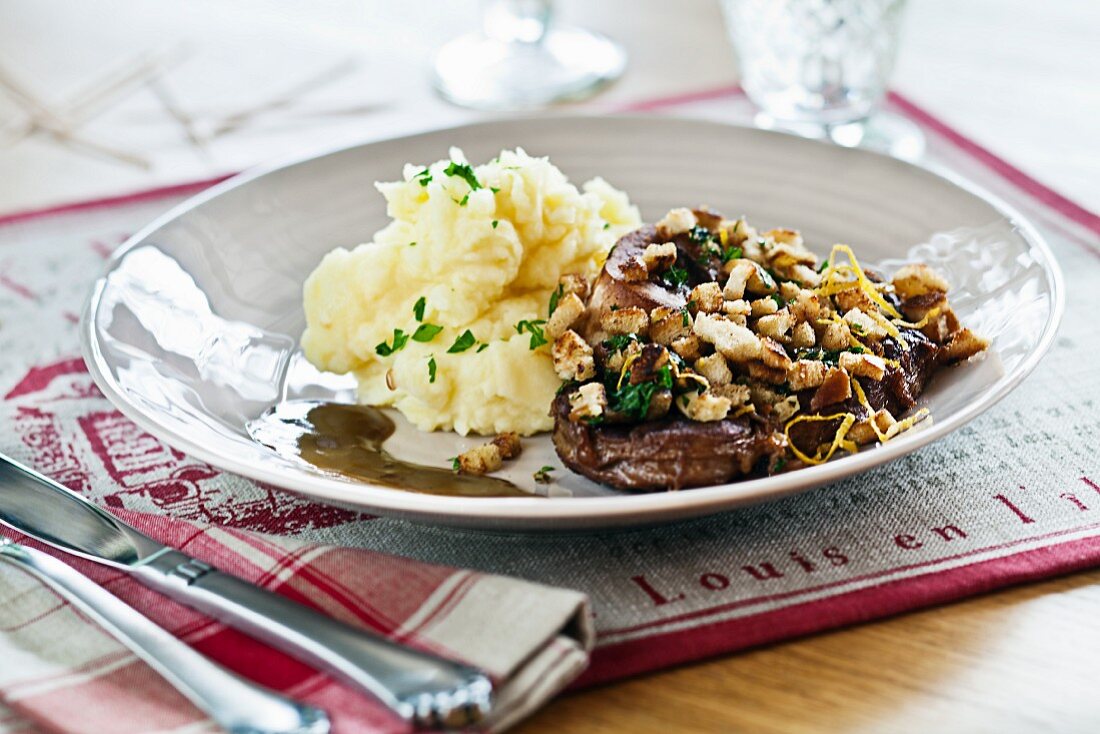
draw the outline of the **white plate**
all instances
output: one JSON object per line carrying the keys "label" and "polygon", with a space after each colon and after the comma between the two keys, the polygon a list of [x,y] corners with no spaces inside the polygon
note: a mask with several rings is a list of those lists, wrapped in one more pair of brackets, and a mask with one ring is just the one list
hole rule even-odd
{"label": "white plate", "polygon": [[[970,184],[890,158],[751,129],[677,119],[554,117],[491,122],[361,145],[234,178],[181,205],[134,236],[113,256],[89,299],[82,326],[85,359],[99,387],[128,417],[162,440],[217,467],[332,503],[441,524],[506,529],[590,527],[644,523],[709,513],[816,487],[898,458],[961,427],[1002,398],[1033,369],[1052,341],[1063,308],[1062,278],[1044,241],[1016,212]],[[835,242],[851,243],[863,262],[889,266],[889,261],[915,257],[947,270],[954,289],[951,299],[964,323],[994,340],[986,359],[939,375],[921,401],[935,421],[875,448],[816,467],[723,486],[644,495],[619,494],[559,469],[551,498],[460,498],[417,494],[349,481],[284,458],[250,440],[244,425],[280,399],[310,397],[350,400],[349,379],[316,373],[296,351],[303,324],[301,283],[328,250],[365,241],[386,222],[383,200],[371,183],[400,177],[403,164],[441,159],[456,144],[475,162],[488,160],[505,147],[520,146],[551,159],[577,183],[599,174],[628,193],[650,222],[674,206],[705,204],[729,214],[746,214],[755,225],[797,227],[819,253]],[[397,417],[399,429],[386,447],[402,458],[439,465],[477,440],[417,432]],[[504,476],[534,490],[531,473],[544,463],[560,467],[547,436],[532,440]]]}

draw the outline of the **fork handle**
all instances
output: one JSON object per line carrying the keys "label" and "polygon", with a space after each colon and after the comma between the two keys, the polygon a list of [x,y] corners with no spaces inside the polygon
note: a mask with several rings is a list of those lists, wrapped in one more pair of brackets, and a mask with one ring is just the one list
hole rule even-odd
{"label": "fork handle", "polygon": [[480,670],[405,647],[322,614],[279,595],[214,568],[178,551],[170,550],[128,569],[143,583],[179,601],[372,693],[405,719],[420,727],[459,728],[477,723],[490,711],[492,700],[492,683]]}
{"label": "fork handle", "polygon": [[329,731],[328,718],[323,711],[291,700],[253,684],[210,661],[88,578],[45,553],[13,543],[0,543],[0,558],[39,578],[105,629],[159,673],[187,698],[230,732],[242,734],[322,734]]}

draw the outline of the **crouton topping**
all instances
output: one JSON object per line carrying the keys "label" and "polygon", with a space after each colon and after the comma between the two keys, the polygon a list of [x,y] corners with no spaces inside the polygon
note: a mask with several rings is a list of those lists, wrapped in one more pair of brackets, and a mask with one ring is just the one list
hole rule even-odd
{"label": "crouton topping", "polygon": [[713,313],[722,310],[724,302],[722,290],[716,282],[707,282],[699,285],[692,289],[688,298],[689,305],[694,304],[695,309],[700,312],[707,313]]}
{"label": "crouton topping", "polygon": [[762,348],[760,338],[749,329],[722,317],[709,314],[699,314],[694,322],[693,333],[703,341],[712,345],[718,352],[731,361],[738,362],[745,362],[761,357]]}
{"label": "crouton topping", "polygon": [[895,290],[902,298],[907,299],[933,292],[938,293],[947,293],[949,286],[946,280],[926,264],[910,264],[899,268],[892,281]]}
{"label": "crouton topping", "polygon": [[649,273],[658,273],[670,267],[675,264],[677,257],[676,244],[669,242],[661,244],[651,244],[647,246],[642,256],[642,259]]}
{"label": "crouton topping", "polygon": [[601,417],[608,404],[605,386],[597,381],[583,385],[570,395],[570,403],[571,407],[570,418],[574,420],[593,419]]}
{"label": "crouton topping", "polygon": [[518,434],[514,432],[504,432],[492,439],[491,443],[497,447],[503,459],[511,459],[519,456],[522,450],[521,440]]}
{"label": "crouton topping", "polygon": [[573,326],[580,318],[584,314],[585,308],[584,302],[576,294],[570,293],[559,299],[544,328],[544,335],[549,339],[556,339]]}
{"label": "crouton topping", "polygon": [[[889,282],[861,266],[850,247],[836,244],[823,264],[806,246],[799,232],[781,227],[758,232],[743,219],[727,220],[706,209],[673,209],[656,225],[658,239],[631,256],[615,260],[621,274],[609,298],[605,292],[586,311],[587,282],[563,279],[544,331],[553,341],[554,368],[562,378],[583,384],[568,386],[571,421],[626,423],[660,419],[674,406],[690,420],[704,422],[739,419],[746,414],[775,426],[778,440],[787,439],[791,456],[804,464],[821,463],[840,451],[854,451],[869,443],[887,441],[925,417],[921,410],[906,419],[872,407],[867,395],[880,402],[882,388],[864,390],[873,383],[896,384],[891,372],[902,368],[896,352],[909,350],[918,331],[934,343],[942,362],[964,361],[988,348],[989,342],[961,326],[948,301],[948,283],[928,265],[916,264],[900,267]],[[793,426],[796,439],[827,437],[824,444],[800,447],[791,440]],[[589,335],[594,343],[587,345],[574,328]]]}
{"label": "crouton topping", "polygon": [[454,461],[457,471],[467,474],[478,475],[484,475],[499,470],[503,464],[503,457],[498,446],[491,443],[476,447],[458,455]]}
{"label": "crouton topping", "polygon": [[634,334],[643,335],[649,328],[649,317],[645,310],[635,306],[631,306],[608,312],[601,318],[601,326],[610,334]]}
{"label": "crouton topping", "polygon": [[676,404],[680,411],[691,420],[702,422],[711,422],[725,419],[731,409],[731,402],[728,398],[715,395],[709,392],[701,393],[686,393],[677,399]]}
{"label": "crouton topping", "polygon": [[554,343],[551,354],[555,371],[561,379],[583,381],[595,377],[596,373],[593,348],[576,332],[568,329]]}
{"label": "crouton topping", "polygon": [[635,256],[625,261],[620,267],[624,279],[629,282],[639,282],[647,280],[649,276],[649,270],[645,262],[642,258]]}
{"label": "crouton topping", "polygon": [[787,374],[787,381],[791,390],[798,391],[819,387],[824,381],[828,368],[825,362],[813,360],[800,360],[791,365]]}
{"label": "crouton topping", "polygon": [[679,234],[689,233],[696,226],[697,222],[695,214],[689,209],[685,208],[677,208],[669,211],[664,218],[659,221],[656,226],[658,234],[665,239],[669,239]]}
{"label": "crouton topping", "polygon": [[839,355],[839,366],[853,376],[865,377],[877,381],[883,380],[886,370],[886,364],[882,358],[872,354],[844,352]]}
{"label": "crouton topping", "polygon": [[514,458],[520,455],[522,448],[519,436],[513,432],[505,432],[497,436],[487,443],[468,450],[455,457],[452,462],[454,469],[461,473],[475,475],[482,475],[497,471],[503,466],[503,461]]}

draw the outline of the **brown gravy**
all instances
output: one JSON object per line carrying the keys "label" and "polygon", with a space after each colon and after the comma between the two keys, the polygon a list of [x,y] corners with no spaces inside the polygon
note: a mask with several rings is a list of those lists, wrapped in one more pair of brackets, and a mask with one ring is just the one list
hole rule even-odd
{"label": "brown gravy", "polygon": [[323,470],[397,489],[427,494],[469,497],[536,497],[505,480],[493,477],[459,474],[447,469],[411,463],[395,458],[383,448],[383,442],[393,434],[396,425],[385,413],[375,407],[318,401],[301,400],[280,403],[246,426],[253,439],[282,455],[297,458]]}

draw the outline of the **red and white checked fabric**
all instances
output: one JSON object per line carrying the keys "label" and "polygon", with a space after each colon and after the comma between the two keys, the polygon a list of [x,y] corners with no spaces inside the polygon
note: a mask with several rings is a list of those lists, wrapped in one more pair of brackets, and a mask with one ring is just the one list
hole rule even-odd
{"label": "red and white checked fabric", "polygon": [[[590,684],[975,594],[1003,586],[1100,564],[1100,375],[1093,352],[1100,333],[1100,217],[1043,186],[896,94],[888,106],[918,123],[928,136],[928,160],[975,181],[1023,211],[1047,237],[1066,275],[1068,304],[1059,339],[1039,370],[1006,400],[964,429],[893,464],[812,492],[707,518],[661,527],[583,535],[492,535],[420,526],[319,505],[213,469],[161,443],[125,419],[99,394],[78,357],[77,311],[100,260],[125,236],[200,186],[182,187],[0,220],[0,415],[6,427],[0,448],[115,511],[148,513],[139,519],[167,540],[184,519],[216,526],[192,540],[188,552],[244,574],[266,575],[286,593],[319,592],[308,578],[314,563],[340,568],[325,572],[355,592],[336,604],[326,592],[310,598],[342,615],[406,602],[402,592],[384,582],[390,562],[428,574],[422,563],[477,570],[480,580],[465,598],[479,604],[482,589],[514,583],[480,574],[502,574],[545,584],[525,587],[521,609],[491,607],[437,626],[430,640],[466,655],[462,640],[471,633],[490,637],[515,658],[530,654],[553,675],[527,661],[513,679],[545,685],[517,703],[517,714],[539,703],[577,671],[580,645],[554,636],[577,651],[560,663],[546,662],[529,624],[558,587],[577,590],[591,599],[597,639],[589,667],[574,685]],[[0,730],[91,731],[93,704],[68,705],[99,684],[112,691],[153,683],[141,666],[110,667],[109,643],[80,622],[27,643],[18,636],[51,616],[72,616],[45,590],[1,570],[0,602]],[[100,580],[199,647],[240,670],[276,654],[226,630],[203,637],[213,626],[162,600],[97,573]],[[356,731],[393,725],[366,701],[280,657],[280,665],[256,665],[260,679],[334,709],[339,730]],[[752,110],[736,88],[727,88],[635,105],[633,111],[678,114],[737,122],[749,121]],[[160,689],[134,708],[149,729],[186,728],[194,723],[171,692]],[[39,665],[60,682],[35,710],[23,704],[13,674]],[[250,531],[270,534],[259,541],[298,559],[287,562],[242,544]],[[63,722],[45,717],[69,710],[80,714]],[[404,621],[415,614],[403,608],[387,614]],[[447,572],[456,586],[465,572]],[[112,700],[97,691],[93,702]]]}
{"label": "red and white checked fabric", "polygon": [[[350,624],[370,629],[406,645],[479,666],[498,686],[497,707],[489,728],[500,731],[570,683],[585,666],[593,636],[585,599],[580,593],[515,579],[434,565],[371,551],[314,544],[290,538],[190,523],[161,516],[120,511],[118,515],[166,544]],[[66,732],[218,731],[216,726],[130,652],[39,581],[16,568],[0,563],[0,702],[0,731],[21,731],[23,727]],[[81,560],[65,560],[207,656],[257,682],[328,710],[336,731],[401,733],[407,730],[381,703],[279,652],[144,587],[124,573]],[[44,549],[42,545],[5,529],[7,537]]]}

